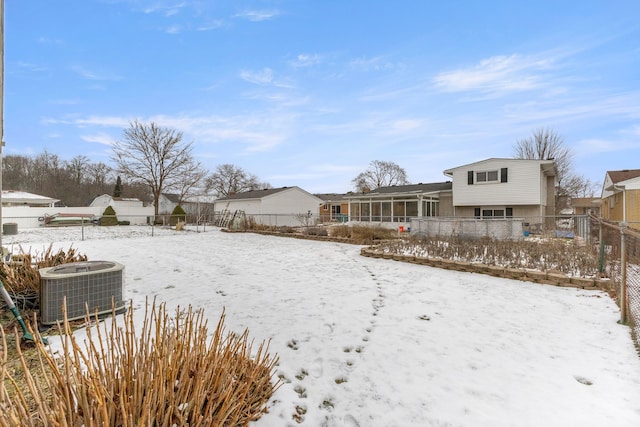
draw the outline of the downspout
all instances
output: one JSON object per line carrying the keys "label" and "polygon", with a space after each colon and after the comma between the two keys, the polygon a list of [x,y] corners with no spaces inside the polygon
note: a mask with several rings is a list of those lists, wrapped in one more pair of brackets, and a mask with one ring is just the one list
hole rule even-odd
{"label": "downspout", "polygon": [[626,223],[626,186],[624,185],[614,185],[614,189],[617,190],[622,191],[623,197],[623,203],[622,207],[623,213],[622,218],[622,222]]}

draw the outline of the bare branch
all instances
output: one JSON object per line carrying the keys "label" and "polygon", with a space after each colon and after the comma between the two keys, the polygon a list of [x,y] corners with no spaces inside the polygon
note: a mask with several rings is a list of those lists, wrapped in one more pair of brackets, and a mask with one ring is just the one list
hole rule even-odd
{"label": "bare branch", "polygon": [[406,171],[398,165],[392,162],[374,160],[370,163],[370,167],[365,171],[356,176],[352,181],[356,191],[361,192],[387,186],[398,185],[404,185],[408,184]]}
{"label": "bare branch", "polygon": [[188,179],[181,175],[188,172],[193,179],[199,177],[196,171],[200,166],[194,160],[191,154],[191,143],[182,143],[182,133],[174,130],[160,127],[153,122],[146,124],[136,120],[131,123],[129,128],[124,131],[122,140],[114,144],[112,158],[117,165],[117,171],[134,182],[143,183],[149,187],[154,199],[155,212],[157,216],[159,207],[158,201],[161,193],[168,188],[185,188],[185,184]]}

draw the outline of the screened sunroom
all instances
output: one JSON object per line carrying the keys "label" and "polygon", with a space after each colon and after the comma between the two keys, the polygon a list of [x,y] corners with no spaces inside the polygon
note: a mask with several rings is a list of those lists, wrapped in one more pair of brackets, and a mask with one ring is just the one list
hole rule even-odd
{"label": "screened sunroom", "polygon": [[398,224],[399,223],[409,223],[411,218],[451,215],[452,205],[451,182],[441,182],[443,183],[415,184],[399,186],[381,187],[370,192],[366,193],[350,194],[345,197],[349,200],[349,221],[357,222]]}

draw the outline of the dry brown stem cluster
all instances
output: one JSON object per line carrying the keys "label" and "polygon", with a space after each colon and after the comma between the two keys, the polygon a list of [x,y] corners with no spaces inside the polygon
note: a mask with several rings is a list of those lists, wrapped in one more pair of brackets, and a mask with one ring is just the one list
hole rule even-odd
{"label": "dry brown stem cluster", "polygon": [[269,399],[280,383],[271,379],[278,359],[268,354],[268,345],[263,342],[254,353],[247,331],[241,334],[225,332],[223,313],[213,334],[209,334],[202,310],[177,310],[175,318],[168,315],[164,304],[158,306],[154,303],[151,307],[147,304],[141,328],[135,325],[133,307],[116,323],[116,317],[100,322],[87,319],[86,338],[81,341],[74,336],[67,320],[59,326],[62,348],[55,356],[43,345],[39,334],[34,332],[42,373],[40,378],[29,370],[22,353],[18,351],[25,374],[19,384],[7,368],[7,341],[2,327],[2,368],[0,372],[0,426],[245,426],[261,416]]}
{"label": "dry brown stem cluster", "polygon": [[423,237],[419,239],[396,240],[383,244],[379,248],[389,253],[434,258],[448,259],[473,263],[479,263],[517,269],[527,269],[543,271],[558,271],[570,276],[587,277],[595,277],[598,273],[598,258],[594,248],[578,245],[575,240],[559,239],[525,240],[496,240],[489,238],[474,239],[448,238],[442,237]]}
{"label": "dry brown stem cluster", "polygon": [[35,252],[33,253],[24,251],[21,246],[18,254],[13,255],[9,262],[0,262],[0,279],[9,292],[15,296],[34,294],[38,295],[40,287],[40,279],[39,268],[52,267],[67,263],[83,261],[87,261],[87,256],[79,253],[72,247],[65,251],[61,249],[55,252],[51,244],[41,253]]}

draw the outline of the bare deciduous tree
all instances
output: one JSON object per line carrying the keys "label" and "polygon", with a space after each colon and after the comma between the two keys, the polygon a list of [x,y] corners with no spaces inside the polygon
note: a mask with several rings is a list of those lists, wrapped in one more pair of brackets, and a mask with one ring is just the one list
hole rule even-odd
{"label": "bare deciduous tree", "polygon": [[30,177],[32,169],[32,162],[30,158],[23,156],[9,155],[2,158],[3,166],[3,184],[3,188],[6,189],[20,191],[33,191],[30,186]]}
{"label": "bare deciduous tree", "polygon": [[130,127],[123,132],[123,139],[116,142],[113,147],[113,160],[117,166],[118,172],[133,181],[146,184],[150,190],[153,197],[155,214],[158,214],[160,194],[167,189],[183,188],[184,172],[197,164],[191,154],[192,144],[182,142],[183,133],[167,128],[163,128],[152,122],[147,124],[136,120],[130,123]]}
{"label": "bare deciduous tree", "polygon": [[247,191],[272,188],[269,183],[261,183],[256,176],[245,171],[241,168],[230,164],[223,164],[216,167],[216,170],[206,180],[206,186],[207,190],[214,193],[219,197],[223,197],[232,194]]}
{"label": "bare deciduous tree", "polygon": [[111,179],[112,169],[107,165],[101,162],[95,163],[88,166],[87,171],[88,179],[90,183],[97,187],[103,187],[108,185],[108,181]]}
{"label": "bare deciduous tree", "polygon": [[178,178],[174,181],[172,187],[167,189],[176,192],[179,196],[180,203],[182,203],[188,196],[193,195],[197,192],[196,190],[200,187],[207,173],[198,162],[192,161],[184,164],[178,171]]}
{"label": "bare deciduous tree", "polygon": [[591,197],[595,192],[595,184],[583,176],[573,172],[573,154],[571,150],[564,145],[564,139],[553,130],[548,128],[538,128],[533,132],[532,136],[517,141],[514,151],[514,157],[524,159],[554,160],[556,165],[557,172],[556,203],[556,209],[558,210],[564,207],[560,200],[572,197]]}
{"label": "bare deciduous tree", "polygon": [[573,173],[565,177],[560,190],[571,197],[577,197],[581,198],[594,197],[598,189],[598,184],[593,182],[589,179],[581,175],[573,174]]}
{"label": "bare deciduous tree", "polygon": [[532,136],[517,141],[514,152],[514,157],[522,159],[554,160],[558,173],[557,179],[560,183],[564,177],[568,174],[572,167],[573,154],[569,148],[564,145],[564,139],[558,133],[551,129],[545,128],[538,128],[533,132]]}
{"label": "bare deciduous tree", "polygon": [[380,187],[396,185],[404,185],[408,184],[406,172],[402,167],[392,162],[374,160],[370,163],[370,167],[366,171],[361,173],[351,181],[357,192],[362,192],[375,189]]}
{"label": "bare deciduous tree", "polygon": [[65,167],[69,173],[74,183],[78,184],[78,185],[84,181],[90,161],[88,157],[81,155],[79,155],[66,162],[65,163]]}

